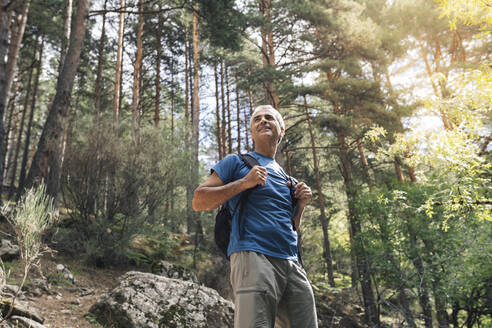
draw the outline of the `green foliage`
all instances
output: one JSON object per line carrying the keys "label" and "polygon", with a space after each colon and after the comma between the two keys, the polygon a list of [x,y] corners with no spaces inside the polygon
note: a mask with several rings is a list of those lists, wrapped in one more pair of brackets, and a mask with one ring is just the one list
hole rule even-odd
{"label": "green foliage", "polygon": [[[145,234],[148,241],[155,241],[152,247],[162,248],[160,255],[168,250],[165,241],[166,232],[178,231],[182,223],[176,220],[184,209],[183,198],[177,191],[187,178],[185,169],[186,152],[182,151],[184,144],[173,142],[166,131],[152,128],[142,130],[142,142],[137,149],[123,136],[118,138],[109,126],[104,127],[102,124],[79,134],[80,141],[76,141],[67,153],[63,188],[64,204],[72,210],[58,232],[59,247],[71,252],[82,252],[88,262],[99,265],[124,263],[131,259],[137,262],[147,259],[148,254],[139,252],[131,248],[137,235]],[[172,208],[171,201],[179,207]]]}
{"label": "green foliage", "polygon": [[37,260],[43,251],[43,246],[42,239],[45,232],[56,220],[58,216],[53,204],[52,198],[46,194],[46,189],[43,183],[38,187],[34,187],[30,189],[25,193],[16,207],[12,209],[8,204],[2,208],[2,212],[10,212],[7,216],[8,220],[12,226],[16,234],[18,243],[21,251],[21,256],[27,268]]}

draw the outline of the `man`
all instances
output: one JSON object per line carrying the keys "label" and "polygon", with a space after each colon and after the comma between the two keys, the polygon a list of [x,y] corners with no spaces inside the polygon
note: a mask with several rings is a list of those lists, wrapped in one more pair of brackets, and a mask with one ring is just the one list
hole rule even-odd
{"label": "man", "polygon": [[254,151],[249,154],[256,158],[261,165],[250,168],[236,155],[228,155],[213,167],[211,176],[194,191],[193,210],[211,210],[229,201],[229,208],[234,209],[243,191],[254,188],[248,198],[242,215],[240,230],[237,223],[239,211],[235,211],[228,250],[231,270],[230,280],[234,292],[235,310],[234,328],[262,327],[281,327],[304,328],[318,327],[313,292],[304,270],[299,263],[297,244],[297,232],[305,206],[312,197],[311,189],[303,182],[298,183],[295,188],[296,207],[293,201],[288,177],[274,159],[278,145],[285,132],[284,122],[279,112],[270,105],[256,107],[250,122]]}

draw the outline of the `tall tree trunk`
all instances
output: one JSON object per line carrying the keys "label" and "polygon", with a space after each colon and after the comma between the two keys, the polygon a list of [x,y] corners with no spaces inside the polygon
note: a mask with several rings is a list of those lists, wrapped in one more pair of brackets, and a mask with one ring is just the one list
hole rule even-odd
{"label": "tall tree trunk", "polygon": [[30,97],[32,83],[32,79],[34,67],[34,63],[37,51],[38,42],[38,38],[36,38],[34,51],[34,55],[33,62],[29,69],[27,85],[26,90],[20,124],[18,130],[18,134],[13,160],[13,167],[11,172],[10,189],[9,187],[8,199],[11,199],[14,193],[14,189],[17,173],[17,169],[19,152],[22,141],[22,138],[25,120],[26,115],[28,108]]}
{"label": "tall tree trunk", "polygon": [[114,87],[113,107],[114,119],[117,128],[120,114],[120,87],[122,79],[122,64],[124,27],[124,22],[125,18],[123,10],[125,9],[126,5],[125,0],[120,0],[120,4],[122,11],[119,16],[118,38],[117,47],[116,67]]}
{"label": "tall tree trunk", "polygon": [[240,155],[241,151],[241,126],[240,107],[240,98],[239,85],[239,81],[237,71],[235,75],[236,89],[236,99],[237,119],[237,151]]}
{"label": "tall tree trunk", "polygon": [[[59,155],[60,139],[64,128],[62,124],[63,120],[67,115],[72,93],[74,79],[75,77],[85,36],[88,11],[90,4],[90,0],[79,0],[71,35],[71,42],[61,73],[58,78],[55,97],[49,111],[47,119],[43,129],[27,180],[27,185],[31,187],[38,179],[47,177],[48,165],[52,171],[59,169]],[[57,198],[59,181],[48,181],[48,186],[47,191],[52,197]],[[58,172],[55,172],[54,177],[59,177]]]}
{"label": "tall tree trunk", "polygon": [[155,88],[156,92],[155,99],[154,122],[155,127],[159,126],[160,116],[160,104],[161,82],[161,77],[160,73],[161,67],[162,52],[161,41],[161,32],[163,24],[162,13],[158,13],[158,27],[156,33],[156,47],[157,51],[156,66]]}
{"label": "tall tree trunk", "polygon": [[187,41],[188,35],[186,27],[184,32],[185,36],[185,40],[184,44],[185,48],[185,98],[185,111],[186,135],[186,139],[188,139],[188,127],[190,122],[189,115],[189,99],[190,99],[189,95],[191,86],[189,83],[190,68],[189,67],[189,59],[188,61],[189,54],[188,43]]}
{"label": "tall tree trunk", "polygon": [[222,59],[220,67],[221,71],[220,73],[221,81],[221,89],[222,111],[222,122],[221,127],[222,153],[224,157],[225,157],[227,153],[226,144],[226,112],[225,93],[224,88],[225,84],[224,65],[224,63]]}
{"label": "tall tree trunk", "polygon": [[[423,312],[424,324],[426,328],[433,328],[432,310],[427,284],[427,280],[424,267],[423,262],[419,254],[415,254],[412,259],[413,264],[416,269],[419,276],[420,282],[417,287],[419,302]],[[412,246],[416,248],[416,244],[417,242],[413,232],[411,232],[411,237]]]}
{"label": "tall tree trunk", "polygon": [[4,96],[6,98],[0,99],[6,108],[10,96],[10,92],[12,85],[15,72],[17,68],[18,55],[20,50],[25,29],[26,25],[30,2],[29,0],[24,0],[26,1],[20,2],[21,6],[19,9],[19,13],[15,16],[14,29],[11,38],[8,51],[8,57],[6,67],[6,92]]}
{"label": "tall tree trunk", "polygon": [[357,196],[356,186],[354,185],[352,175],[352,165],[348,153],[348,148],[346,144],[345,137],[341,132],[337,132],[337,136],[339,145],[339,155],[341,163],[341,169],[344,180],[345,188],[348,204],[348,215],[351,232],[353,236],[353,242],[352,246],[355,250],[355,255],[363,299],[366,319],[368,324],[377,326],[380,322],[370,277],[370,268],[366,256],[364,246],[361,239],[361,225],[356,213],[354,206],[354,201]]}
{"label": "tall tree trunk", "polygon": [[[102,85],[102,72],[104,61],[104,55],[105,35],[106,15],[104,12],[102,16],[102,21],[101,34],[98,47],[98,58],[97,71],[95,85],[95,99],[94,104],[95,102],[96,117],[100,119],[102,115],[101,101]],[[107,0],[104,0],[104,10],[106,10],[107,4]]]}
{"label": "tall tree trunk", "polygon": [[232,152],[232,129],[231,124],[232,126],[231,112],[230,91],[230,86],[228,72],[228,68],[226,64],[225,67],[225,71],[226,89],[227,109],[227,127],[228,153],[231,154]]}
{"label": "tall tree trunk", "polygon": [[23,155],[21,165],[18,187],[16,198],[17,202],[19,200],[24,188],[25,178],[27,167],[27,163],[29,155],[29,147],[30,143],[32,126],[33,122],[36,100],[41,72],[45,38],[43,35],[42,37],[36,69],[36,75],[34,83],[32,96],[29,116],[25,138],[24,145]]}
{"label": "tall tree trunk", "polygon": [[[260,13],[264,19],[264,24],[261,25],[260,29],[260,33],[262,41],[262,50],[263,68],[268,69],[276,69],[275,56],[275,47],[273,38],[272,19],[271,9],[272,5],[271,0],[259,0],[259,5]],[[267,79],[264,83],[265,88],[266,102],[273,106],[275,109],[279,110],[279,97],[275,89],[274,81]]]}
{"label": "tall tree trunk", "polygon": [[171,119],[171,140],[173,143],[174,139],[174,122],[175,102],[175,93],[174,76],[175,72],[174,71],[174,60],[171,60],[171,67],[170,65],[171,71]]}
{"label": "tall tree trunk", "polygon": [[215,87],[216,109],[216,134],[219,158],[220,159],[224,158],[223,157],[222,149],[221,130],[220,106],[219,89],[219,81],[217,69],[217,63],[214,63],[214,69]]}
{"label": "tall tree trunk", "polygon": [[[199,29],[200,29],[198,12],[199,8],[197,3],[194,4],[192,27],[193,51],[193,69],[194,73],[193,84],[193,123],[192,136],[193,158],[194,165],[193,166],[193,186],[198,185],[199,179],[199,174],[198,170],[199,164],[199,130],[200,98],[200,40]],[[196,267],[196,252],[199,246],[200,241],[203,234],[202,223],[201,225],[200,217],[193,211],[193,217],[196,226],[195,231],[195,242],[194,263],[194,267]]]}
{"label": "tall tree trunk", "polygon": [[[427,56],[427,52],[424,45],[421,45],[421,53],[424,60],[425,65],[427,73],[431,83],[435,96],[439,97],[443,96],[443,89],[441,89],[441,94],[439,91],[436,84],[434,83],[433,76],[434,73],[429,63]],[[446,130],[452,130],[453,126],[446,114],[443,110],[439,109],[442,121],[444,126]],[[440,50],[436,50],[436,54],[435,58],[436,64],[436,74],[440,68]],[[445,88],[442,86],[441,84],[441,88]]]}
{"label": "tall tree trunk", "polygon": [[140,94],[141,76],[141,72],[143,57],[143,44],[142,42],[144,22],[143,11],[143,0],[139,0],[138,5],[139,11],[137,29],[136,47],[137,47],[135,63],[134,68],[133,78],[132,97],[132,103],[131,107],[132,113],[132,139],[135,147],[137,147],[140,142],[140,111],[141,113],[140,104]]}
{"label": "tall tree trunk", "polygon": [[319,165],[315,139],[313,131],[313,127],[311,122],[311,118],[309,113],[307,103],[306,96],[304,96],[304,106],[311,142],[311,146],[313,158],[313,164],[316,181],[316,185],[318,194],[318,197],[317,197],[320,210],[320,219],[322,227],[323,232],[324,244],[324,256],[327,269],[329,283],[331,287],[335,287],[334,277],[330,243],[329,238],[329,220],[326,215],[325,208],[324,198],[322,188],[322,183],[320,174],[319,169]]}
{"label": "tall tree trunk", "polygon": [[6,0],[0,1],[0,166],[0,193],[3,189],[3,178],[5,153],[4,132],[4,125],[3,120],[7,102],[9,91],[7,87],[6,72],[6,59],[8,48],[9,16],[10,8],[13,2]]}
{"label": "tall tree trunk", "polygon": [[71,28],[72,16],[73,0],[65,0],[64,4],[63,21],[64,19],[62,41],[60,57],[59,68],[59,72],[61,72],[69,46],[70,42],[70,30]]}
{"label": "tall tree trunk", "polygon": [[[185,36],[185,43],[184,41],[185,49],[185,145],[186,149],[191,155],[190,132],[190,126],[191,122],[189,105],[191,99],[190,95],[192,87],[192,84],[190,80],[190,76],[192,76],[192,69],[189,58],[190,56],[188,40],[188,32],[186,27],[184,32]],[[186,219],[187,233],[191,234],[193,230],[193,218],[194,214],[191,206],[193,191],[193,176],[187,178],[188,180],[186,186]],[[193,170],[192,165],[192,160],[187,163],[189,165],[188,170]]]}
{"label": "tall tree trunk", "polygon": [[4,164],[4,168],[6,168],[4,177],[7,177],[8,165],[10,159],[9,155],[11,155],[9,151],[12,147],[11,143],[13,142],[14,128],[12,128],[12,124],[14,116],[19,115],[15,113],[16,111],[16,104],[18,93],[19,85],[21,84],[22,76],[21,74],[18,74],[14,87],[13,95],[10,100],[7,107],[8,114],[8,120],[5,116],[7,123],[5,134],[5,138],[3,142],[7,149],[7,153],[5,157]]}
{"label": "tall tree trunk", "polygon": [[359,137],[356,141],[357,147],[361,161],[367,181],[369,186],[373,186],[374,182],[370,171],[371,171],[366,157],[364,153],[364,152],[360,138]]}

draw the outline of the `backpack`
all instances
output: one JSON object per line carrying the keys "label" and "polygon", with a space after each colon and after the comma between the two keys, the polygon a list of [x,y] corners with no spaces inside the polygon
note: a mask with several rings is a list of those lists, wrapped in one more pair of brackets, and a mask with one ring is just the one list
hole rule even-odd
{"label": "backpack", "polygon": [[[256,187],[243,191],[234,209],[231,214],[227,201],[222,205],[217,214],[215,220],[214,235],[216,247],[219,252],[225,259],[229,260],[227,253],[230,240],[230,234],[232,230],[232,221],[235,214],[239,207],[238,226],[240,239],[241,237],[241,223],[243,211],[247,200],[250,194]],[[253,166],[260,166],[260,163],[252,156],[248,154],[238,154],[241,159],[245,162],[250,170]],[[296,200],[294,196],[295,186],[297,184],[297,180],[292,177],[288,176],[288,178],[291,183],[290,191],[291,193],[291,197],[294,202],[293,206],[296,207]],[[302,265],[299,249],[298,252],[299,261]],[[294,225],[293,223],[294,231],[295,229]]]}
{"label": "backpack", "polygon": [[[255,187],[244,191],[241,195],[231,215],[227,200],[222,206],[217,214],[215,220],[214,234],[216,246],[220,254],[228,260],[227,251],[230,239],[230,235],[232,228],[232,221],[237,209],[239,208],[238,226],[240,230],[242,216],[245,204],[251,192]],[[253,166],[260,166],[260,163],[252,156],[248,154],[238,154],[241,159],[246,163],[250,170]]]}

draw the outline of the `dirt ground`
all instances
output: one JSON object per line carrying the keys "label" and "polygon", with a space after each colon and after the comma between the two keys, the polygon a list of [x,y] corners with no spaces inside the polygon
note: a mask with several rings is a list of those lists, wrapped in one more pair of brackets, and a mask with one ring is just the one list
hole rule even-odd
{"label": "dirt ground", "polygon": [[[54,328],[72,328],[103,327],[98,324],[87,314],[89,309],[103,293],[107,292],[116,282],[118,278],[124,273],[132,269],[131,268],[107,269],[97,269],[84,267],[81,263],[69,258],[45,256],[40,263],[42,274],[49,280],[49,292],[43,292],[42,295],[35,296],[30,292],[36,287],[30,282],[36,278],[40,278],[41,275],[35,270],[30,274],[26,284],[27,290],[24,301],[26,301],[32,306],[41,312],[45,320],[44,326]],[[22,277],[20,262],[13,261],[11,265],[11,273],[7,283],[10,284],[18,285]],[[66,279],[62,278],[57,272],[56,268],[58,264],[62,264],[71,271],[75,279],[75,284]]]}

